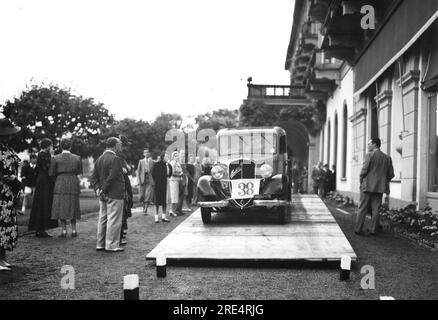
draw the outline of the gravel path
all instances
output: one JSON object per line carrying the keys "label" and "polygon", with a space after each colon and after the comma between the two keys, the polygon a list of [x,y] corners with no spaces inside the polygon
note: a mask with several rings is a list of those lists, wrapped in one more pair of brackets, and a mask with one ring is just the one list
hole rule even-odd
{"label": "gravel path", "polygon": [[[78,226],[79,238],[57,238],[60,229],[50,231],[54,238],[42,239],[29,235],[20,238],[17,249],[9,255],[10,261],[15,267],[12,272],[0,272],[0,299],[123,299],[123,276],[127,274],[138,274],[140,278],[140,291],[141,299],[261,299],[275,300],[292,299],[379,299],[379,296],[388,295],[400,299],[438,299],[438,252],[420,248],[411,242],[388,233],[375,237],[358,237],[353,232],[354,215],[341,213],[334,208],[329,207],[358,255],[359,261],[354,268],[349,282],[340,282],[337,267],[321,266],[237,266],[187,265],[167,266],[167,278],[157,278],[154,262],[144,260],[146,255],[172,230],[188,216],[172,218],[172,222],[155,224],[151,212],[147,217],[137,211],[129,221],[128,244],[125,252],[117,253],[95,252],[95,238],[97,214],[86,215]],[[364,265],[372,265],[376,273],[375,290],[362,290],[360,284],[362,276],[359,269]],[[60,285],[62,275],[61,270],[63,265],[72,265],[75,270],[75,290],[63,290]]]}

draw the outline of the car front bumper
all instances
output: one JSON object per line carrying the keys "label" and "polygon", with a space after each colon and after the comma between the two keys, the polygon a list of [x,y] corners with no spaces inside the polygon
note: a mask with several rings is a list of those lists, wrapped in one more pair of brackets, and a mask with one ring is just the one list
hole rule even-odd
{"label": "car front bumper", "polygon": [[[289,205],[289,202],[286,200],[279,200],[273,199],[275,200],[253,200],[251,207],[265,207],[269,208]],[[230,202],[230,200],[222,200],[218,201],[206,201],[198,202],[199,207],[212,208],[221,208],[228,207],[232,206]]]}

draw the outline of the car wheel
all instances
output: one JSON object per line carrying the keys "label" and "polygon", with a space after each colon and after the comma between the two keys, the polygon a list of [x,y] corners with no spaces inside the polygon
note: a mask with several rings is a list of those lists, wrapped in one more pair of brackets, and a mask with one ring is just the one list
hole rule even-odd
{"label": "car wheel", "polygon": [[204,224],[210,224],[211,222],[211,213],[212,209],[210,208],[201,208],[201,214],[202,220]]}
{"label": "car wheel", "polygon": [[278,213],[278,220],[280,224],[284,224],[286,223],[286,219],[288,210],[288,207],[286,206],[282,207],[278,207],[277,209]]}

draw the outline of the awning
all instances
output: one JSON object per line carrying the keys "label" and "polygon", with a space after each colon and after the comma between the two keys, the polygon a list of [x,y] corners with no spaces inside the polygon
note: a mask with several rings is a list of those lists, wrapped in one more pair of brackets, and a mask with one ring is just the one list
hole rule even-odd
{"label": "awning", "polygon": [[430,52],[428,55],[427,68],[425,74],[424,80],[421,85],[422,90],[433,93],[438,91],[438,21],[437,21],[430,32],[431,36],[427,39],[430,41]]}
{"label": "awning", "polygon": [[360,57],[355,66],[355,71],[354,90],[356,95],[362,92],[370,85],[407,50],[427,29],[438,17],[438,0],[404,0],[397,8],[386,24],[368,47]]}

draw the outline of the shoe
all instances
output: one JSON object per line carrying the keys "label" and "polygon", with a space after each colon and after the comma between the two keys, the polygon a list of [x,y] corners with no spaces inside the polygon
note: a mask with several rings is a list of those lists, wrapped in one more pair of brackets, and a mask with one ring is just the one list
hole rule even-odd
{"label": "shoe", "polygon": [[355,232],[357,231],[354,232],[356,235],[363,236],[365,235],[361,232]]}
{"label": "shoe", "polygon": [[372,236],[376,236],[379,234],[377,233],[371,233],[370,231],[369,235]]}
{"label": "shoe", "polygon": [[73,232],[72,232],[71,236],[73,237],[77,237],[78,235],[76,231],[75,231]]}
{"label": "shoe", "polygon": [[0,266],[0,271],[11,271],[13,270],[9,267],[4,266]]}
{"label": "shoe", "polygon": [[8,268],[12,268],[12,265],[10,264],[5,260],[3,260],[3,262],[4,266]]}
{"label": "shoe", "polygon": [[62,234],[58,236],[61,238],[66,238],[67,236],[67,231],[64,231],[61,233]]}
{"label": "shoe", "polygon": [[183,212],[178,212],[177,214],[178,216],[182,216],[186,214]]}
{"label": "shoe", "polygon": [[104,251],[105,249],[106,248],[100,247],[96,247],[96,251]]}
{"label": "shoe", "polygon": [[155,223],[159,223],[160,221],[159,220],[155,220]]}
{"label": "shoe", "polygon": [[120,248],[110,249],[105,249],[106,252],[123,252],[124,250],[124,248],[118,247]]}
{"label": "shoe", "polygon": [[177,217],[178,215],[172,211],[173,212],[169,212],[170,215],[174,217]]}
{"label": "shoe", "polygon": [[26,210],[18,211],[17,209],[17,214],[20,215],[24,215],[24,211]]}
{"label": "shoe", "polygon": [[128,241],[127,243],[127,240],[123,239],[120,241],[120,246],[124,246],[127,245]]}
{"label": "shoe", "polygon": [[167,223],[171,221],[166,218],[164,218],[160,221],[164,222],[168,222]]}

